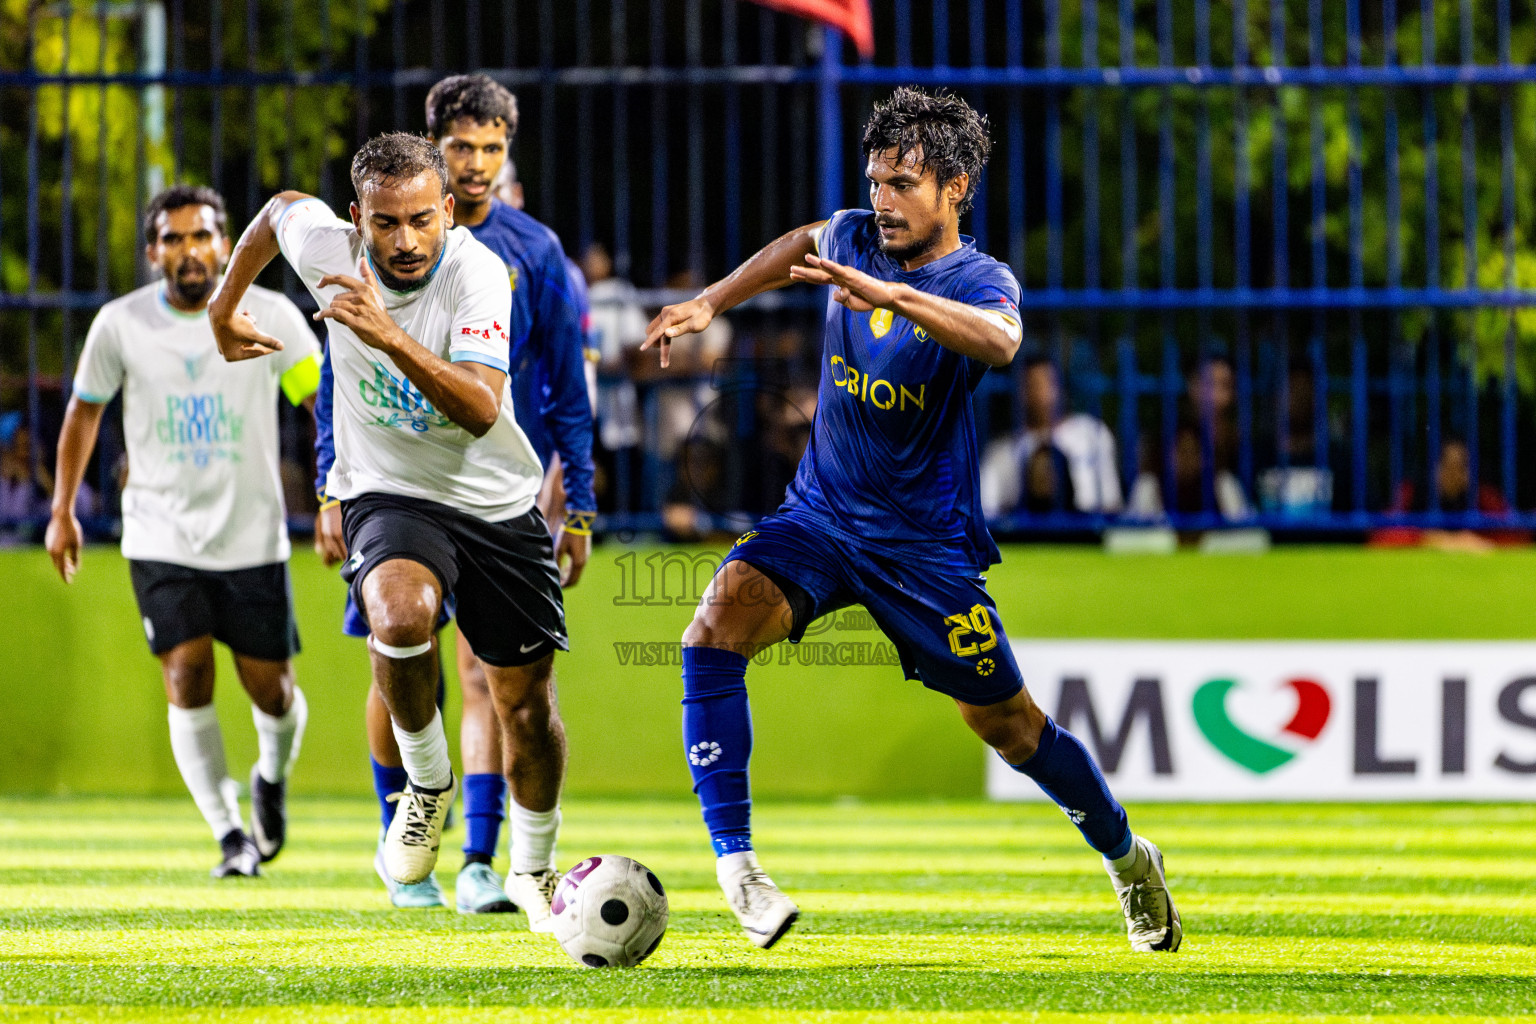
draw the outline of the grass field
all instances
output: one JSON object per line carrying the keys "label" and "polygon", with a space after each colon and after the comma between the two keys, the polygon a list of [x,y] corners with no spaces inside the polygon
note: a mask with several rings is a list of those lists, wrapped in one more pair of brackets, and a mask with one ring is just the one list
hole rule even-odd
{"label": "grass field", "polygon": [[[1162,844],[1187,928],[1184,949],[1175,955],[1130,954],[1106,877],[1055,808],[964,803],[767,804],[757,814],[763,860],[805,910],[801,925],[772,952],[755,952],[739,934],[718,896],[704,835],[691,802],[568,802],[561,861],[608,849],[633,855],[655,868],[670,887],[672,926],[655,957],[632,972],[596,972],[574,967],[550,938],[521,931],[521,917],[463,918],[449,911],[391,911],[370,868],[374,810],[366,800],[299,800],[290,847],[261,880],[215,883],[206,874],[214,848],[188,799],[0,799],[0,1020],[351,1021],[906,1021],[1278,1021],[1520,1018],[1536,1009],[1535,808],[1523,806],[1172,806],[1132,808],[1133,824]],[[450,883],[458,855],[446,855],[443,881]]]}

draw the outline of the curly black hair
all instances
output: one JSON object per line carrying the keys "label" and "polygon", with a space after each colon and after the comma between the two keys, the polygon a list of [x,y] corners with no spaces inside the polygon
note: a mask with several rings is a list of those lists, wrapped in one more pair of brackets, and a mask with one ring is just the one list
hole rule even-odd
{"label": "curly black hair", "polygon": [[968,187],[959,207],[959,214],[968,213],[991,148],[987,119],[980,115],[961,98],[946,92],[931,94],[915,87],[900,87],[887,100],[875,104],[863,136],[863,147],[866,154],[896,149],[898,163],[913,151],[921,151],[921,169],[933,169],[941,187],[962,173],[968,175]]}
{"label": "curly black hair", "polygon": [[439,139],[457,118],[467,118],[480,125],[493,125],[498,119],[504,123],[508,142],[514,137],[518,122],[518,110],[516,98],[510,91],[484,74],[450,76],[436,83],[428,93],[425,105],[428,135]]}
{"label": "curly black hair", "polygon": [[182,183],[166,188],[151,199],[144,216],[143,227],[146,244],[153,245],[158,237],[157,221],[161,213],[190,206],[209,206],[214,212],[216,225],[220,234],[227,236],[227,214],[224,200],[218,192],[209,187]]}
{"label": "curly black hair", "polygon": [[445,160],[441,152],[424,137],[404,132],[392,132],[373,137],[356,152],[351,167],[351,178],[354,189],[360,200],[364,184],[374,180],[387,182],[408,180],[427,171],[435,172],[441,184],[441,195],[447,195],[449,175]]}

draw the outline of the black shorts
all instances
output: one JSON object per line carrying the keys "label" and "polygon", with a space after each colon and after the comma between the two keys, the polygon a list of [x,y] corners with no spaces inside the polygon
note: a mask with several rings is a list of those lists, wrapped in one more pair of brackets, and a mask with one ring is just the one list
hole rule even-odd
{"label": "black shorts", "polygon": [[186,641],[209,635],[240,655],[271,661],[285,661],[300,651],[300,641],[294,617],[287,563],[281,562],[228,571],[205,570],[159,561],[130,560],[131,579],[149,646],[157,657]]}
{"label": "black shorts", "polygon": [[550,533],[538,509],[494,524],[437,502],[396,495],[369,493],[342,502],[344,536],[351,556],[341,571],[356,605],[367,616],[361,585],[375,566],[395,558],[419,562],[436,574],[444,595],[453,594],[457,603],[457,619],[476,656],[491,666],[511,667],[534,663],[556,650],[568,650],[562,592]]}

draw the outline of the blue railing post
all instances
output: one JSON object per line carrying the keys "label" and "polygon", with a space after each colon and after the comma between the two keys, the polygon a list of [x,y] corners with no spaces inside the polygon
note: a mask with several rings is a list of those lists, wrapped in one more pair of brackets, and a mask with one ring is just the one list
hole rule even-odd
{"label": "blue railing post", "polygon": [[827,28],[822,31],[822,51],[817,81],[818,153],[818,193],[819,217],[826,217],[842,207],[844,194],[843,171],[843,134],[841,110],[842,53],[843,39],[837,31]]}

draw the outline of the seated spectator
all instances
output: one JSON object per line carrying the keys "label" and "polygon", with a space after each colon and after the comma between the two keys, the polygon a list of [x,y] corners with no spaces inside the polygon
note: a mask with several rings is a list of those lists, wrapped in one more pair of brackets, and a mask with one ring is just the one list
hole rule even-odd
{"label": "seated spectator", "polygon": [[[1531,543],[1529,531],[1513,529],[1455,530],[1408,527],[1389,527],[1372,532],[1368,543],[1376,547],[1423,547],[1449,551],[1480,552],[1503,546],[1517,546]],[[1439,511],[1449,513],[1462,513],[1472,510],[1471,487],[1471,456],[1466,442],[1459,438],[1448,438],[1443,442],[1436,472],[1439,494]],[[1428,512],[1430,503],[1424,490],[1405,480],[1399,487],[1391,512],[1400,514]],[[1497,488],[1485,483],[1478,486],[1475,510],[1489,516],[1505,516],[1510,509]]]}
{"label": "seated spectator", "polygon": [[[31,458],[31,434],[20,411],[11,411],[0,415],[0,543],[38,540],[50,514],[53,480],[45,461],[40,459],[34,467]],[[94,513],[95,496],[88,484],[82,483],[76,498],[76,516],[87,517]]]}
{"label": "seated spectator", "polygon": [[[1186,375],[1186,390],[1180,401],[1177,423],[1170,446],[1173,480],[1165,480],[1162,455],[1143,450],[1141,471],[1133,485],[1127,511],[1135,518],[1158,519],[1170,512],[1190,514],[1211,510],[1228,519],[1245,519],[1253,513],[1248,497],[1235,472],[1238,444],[1233,366],[1226,356],[1217,354],[1191,366]],[[1207,431],[1213,460],[1207,473],[1206,454]],[[1205,491],[1208,476],[1211,492]]]}
{"label": "seated spectator", "polygon": [[[989,518],[1024,508],[1031,511],[1119,512],[1123,503],[1117,467],[1116,441],[1104,422],[1083,412],[1062,416],[1060,383],[1054,362],[1036,355],[1027,359],[1022,377],[1022,401],[1026,420],[1023,431],[989,444],[980,473],[982,508]],[[1055,452],[1037,463],[1036,458],[1041,452]]]}
{"label": "seated spectator", "polygon": [[1148,520],[1162,519],[1169,511],[1186,514],[1199,513],[1210,507],[1224,519],[1238,520],[1253,514],[1241,484],[1232,472],[1218,468],[1212,476],[1209,504],[1205,492],[1203,442],[1199,431],[1191,425],[1183,423],[1177,430],[1173,446],[1173,482],[1165,487],[1158,472],[1143,471],[1134,483],[1127,511],[1134,518]]}
{"label": "seated spectator", "polygon": [[1265,512],[1293,516],[1326,515],[1332,508],[1334,476],[1331,470],[1318,466],[1315,377],[1310,361],[1296,361],[1287,370],[1285,431],[1277,446],[1284,453],[1286,465],[1269,467],[1260,474],[1258,484],[1260,505]]}
{"label": "seated spectator", "polygon": [[725,540],[727,536],[716,529],[713,518],[731,513],[726,474],[727,448],[717,441],[701,436],[690,436],[679,446],[675,480],[663,503],[662,522],[667,539],[675,541],[698,542],[719,534],[719,539]]}
{"label": "seated spectator", "polygon": [[[724,315],[714,318],[703,331],[690,337],[687,344],[675,346],[670,351],[668,369],[661,369],[657,352],[632,350],[630,354],[630,376],[634,381],[652,383],[656,411],[655,436],[645,439],[661,459],[670,460],[678,457],[679,448],[694,429],[696,418],[718,397],[711,380],[717,362],[728,355],[733,337],[733,327]],[[703,284],[696,272],[684,270],[672,275],[666,283],[668,289],[693,293],[702,290]]]}
{"label": "seated spectator", "polygon": [[1022,507],[1031,514],[1039,515],[1077,508],[1073,483],[1068,460],[1061,450],[1050,443],[1037,448],[1030,457],[1025,468]]}
{"label": "seated spectator", "polygon": [[597,351],[600,371],[610,378],[599,383],[597,409],[600,443],[610,451],[632,447],[640,443],[641,427],[635,386],[629,379],[632,355],[644,341],[648,320],[631,282],[615,276],[612,258],[600,243],[592,243],[583,253],[580,266],[587,284],[591,309],[589,335],[591,347]]}

